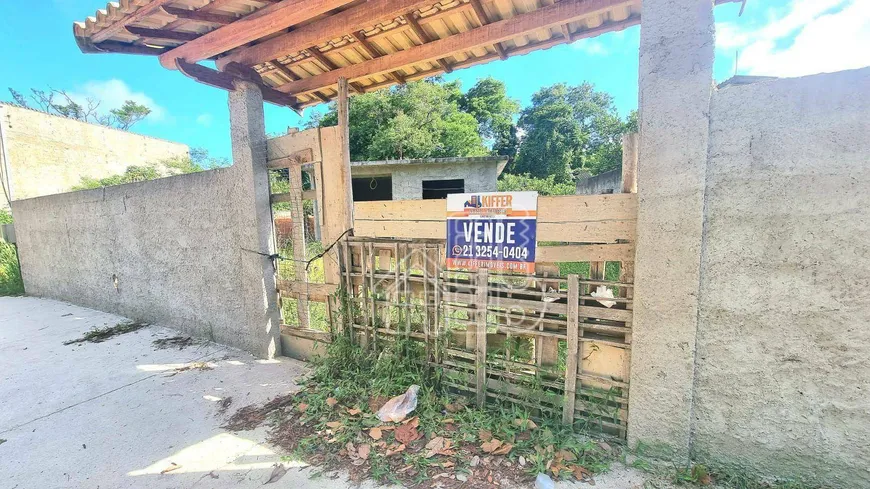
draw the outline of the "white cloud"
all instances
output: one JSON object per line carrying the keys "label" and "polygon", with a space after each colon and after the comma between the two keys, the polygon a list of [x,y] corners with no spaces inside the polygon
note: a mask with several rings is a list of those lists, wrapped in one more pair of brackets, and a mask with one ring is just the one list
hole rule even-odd
{"label": "white cloud", "polygon": [[768,22],[759,28],[753,29],[734,23],[721,23],[717,25],[717,47],[729,55],[739,52],[738,72],[746,74],[789,77],[859,68],[870,65],[870,51],[865,47],[870,46],[870,3],[866,0],[792,0],[786,9],[768,12]]}
{"label": "white cloud", "polygon": [[90,81],[75,91],[69,94],[74,101],[81,104],[89,98],[100,102],[100,111],[106,113],[110,110],[121,107],[128,99],[152,109],[146,120],[150,122],[164,122],[167,118],[167,111],[143,92],[134,92],[124,81],[116,79],[102,81]]}
{"label": "white cloud", "polygon": [[582,51],[591,56],[605,56],[610,54],[610,50],[606,47],[602,41],[594,39],[585,39],[576,42],[573,46],[574,48]]}
{"label": "white cloud", "polygon": [[204,127],[210,127],[213,121],[213,116],[208,113],[204,113],[199,115],[196,119],[196,123]]}

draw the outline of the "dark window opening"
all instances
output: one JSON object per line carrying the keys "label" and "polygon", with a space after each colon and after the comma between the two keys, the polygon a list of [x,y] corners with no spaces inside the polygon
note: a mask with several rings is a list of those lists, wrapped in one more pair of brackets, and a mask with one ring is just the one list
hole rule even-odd
{"label": "dark window opening", "polygon": [[464,179],[454,179],[450,180],[438,180],[422,181],[423,199],[445,199],[450,194],[461,193],[465,193],[464,183]]}
{"label": "dark window opening", "polygon": [[391,176],[384,176],[382,177],[368,177],[352,178],[352,182],[353,200],[358,202],[371,201],[387,201],[392,200],[392,180]]}

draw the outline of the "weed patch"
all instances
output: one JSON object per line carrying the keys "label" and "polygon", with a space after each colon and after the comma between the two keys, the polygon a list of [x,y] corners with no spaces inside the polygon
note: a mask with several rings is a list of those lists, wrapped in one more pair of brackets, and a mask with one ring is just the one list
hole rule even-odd
{"label": "weed patch", "polygon": [[158,350],[163,349],[176,348],[181,350],[195,344],[196,343],[191,336],[176,336],[174,337],[158,339],[152,342],[153,346]]}
{"label": "weed patch", "polygon": [[16,296],[24,294],[25,290],[20,270],[16,248],[12,245],[0,239],[0,296]]}
{"label": "weed patch", "polygon": [[136,331],[149,325],[148,323],[133,321],[135,322],[121,323],[111,327],[97,328],[85,333],[81,338],[66,341],[62,344],[67,345],[89,342],[92,343],[98,343],[106,341],[116,336]]}
{"label": "weed patch", "polygon": [[[348,337],[340,336],[328,347],[328,354],[315,362],[315,370],[300,393],[274,399],[262,407],[250,406],[240,409],[224,426],[228,429],[251,429],[267,421],[270,427],[269,442],[281,447],[299,459],[328,470],[344,469],[357,481],[367,478],[414,487],[439,482],[442,487],[486,487],[507,486],[530,481],[541,471],[556,479],[574,479],[592,481],[595,474],[607,470],[612,460],[619,455],[620,449],[575,432],[556,421],[532,419],[534,414],[512,404],[488,406],[485,410],[469,406],[464,398],[455,396],[440,386],[440,372],[425,367],[413,359],[424,358],[421,346],[411,341],[384,342],[380,351],[370,351],[353,344]],[[390,398],[405,392],[409,385],[420,385],[417,407],[408,418],[396,423],[379,421],[376,411]]]}

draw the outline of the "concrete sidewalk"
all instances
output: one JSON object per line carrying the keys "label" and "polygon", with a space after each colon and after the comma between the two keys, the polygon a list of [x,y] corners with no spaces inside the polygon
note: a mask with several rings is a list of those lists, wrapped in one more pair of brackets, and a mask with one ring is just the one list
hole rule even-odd
{"label": "concrete sidewalk", "polygon": [[[155,349],[153,340],[180,335],[166,327],[152,326],[99,343],[63,344],[94,328],[112,326],[127,319],[53,300],[0,297],[0,441],[0,471],[3,487],[16,489],[47,488],[255,488],[265,483],[282,456],[265,443],[265,428],[243,433],[229,433],[219,426],[240,407],[259,403],[297,389],[296,380],[307,371],[305,364],[288,358],[262,362],[243,352],[213,344],[201,344],[182,349]],[[344,479],[310,478],[317,470],[284,461],[288,474],[268,487],[301,489],[354,487]],[[598,489],[631,489],[643,487],[644,477],[635,471],[621,468],[596,478]],[[208,362],[212,370],[176,370],[194,362]],[[232,404],[224,415],[219,413],[219,401],[232,396]],[[589,487],[559,482],[558,488]],[[161,475],[174,464],[179,468]],[[377,487],[369,481],[361,487]]]}
{"label": "concrete sidewalk", "polygon": [[[260,361],[245,353],[214,344],[197,345],[183,349],[154,349],[153,340],[180,334],[168,328],[153,326],[96,344],[62,345],[95,327],[112,326],[126,319],[48,299],[0,297],[0,440],[0,470],[5,488],[249,488],[262,486],[281,457],[264,443],[265,429],[235,435],[219,428],[225,418],[237,409],[297,389],[295,381],[307,370],[303,363],[284,358],[272,362]],[[309,471],[292,468],[274,487],[334,487],[337,481],[309,480]],[[214,369],[175,371],[179,366],[207,360]],[[234,400],[225,415],[218,415],[218,401],[230,396]],[[173,463],[181,467],[164,475],[159,474]]]}

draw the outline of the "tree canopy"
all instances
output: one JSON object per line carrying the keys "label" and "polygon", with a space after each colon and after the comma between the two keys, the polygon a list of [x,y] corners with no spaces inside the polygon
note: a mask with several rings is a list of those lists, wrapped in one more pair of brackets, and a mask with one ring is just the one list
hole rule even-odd
{"label": "tree canopy", "polygon": [[[511,158],[504,175],[516,175],[507,186],[527,185],[548,193],[566,193],[573,185],[558,185],[572,182],[580,171],[596,174],[620,167],[622,155],[621,138],[623,133],[637,130],[636,113],[632,112],[625,120],[620,117],[611,95],[585,83],[575,86],[559,84],[544,88],[533,95],[530,105],[521,110],[519,102],[509,97],[504,83],[493,78],[481,79],[464,94],[459,81],[446,82],[439,77],[356,96],[350,99],[350,144],[352,158],[356,160],[502,155]],[[338,123],[335,104],[325,114],[313,116],[308,127],[329,126]]]}
{"label": "tree canopy", "polygon": [[[507,97],[503,83],[490,78],[480,81],[466,94],[462,94],[460,82],[445,82],[439,78],[434,78],[352,97],[349,110],[350,126],[350,146],[352,158],[356,160],[371,160],[413,158],[483,156],[491,153],[488,143],[500,154],[509,154],[513,119],[520,105]],[[315,117],[309,122],[310,127],[335,125],[337,121],[336,108],[333,104],[325,115]]]}
{"label": "tree canopy", "polygon": [[569,181],[581,170],[596,174],[620,167],[622,154],[621,137],[630,127],[636,116],[630,115],[627,122],[620,118],[611,95],[595,89],[592,84],[584,83],[577,86],[559,84],[544,88],[533,95],[531,105],[523,110],[517,125],[523,136],[518,154],[509,169],[511,173],[526,174],[540,179],[553,175],[557,183]]}

